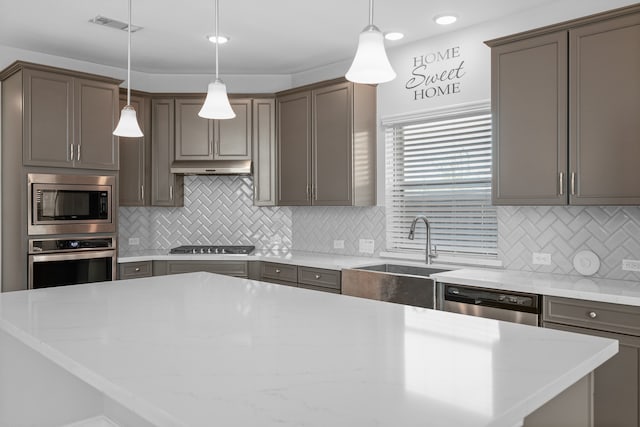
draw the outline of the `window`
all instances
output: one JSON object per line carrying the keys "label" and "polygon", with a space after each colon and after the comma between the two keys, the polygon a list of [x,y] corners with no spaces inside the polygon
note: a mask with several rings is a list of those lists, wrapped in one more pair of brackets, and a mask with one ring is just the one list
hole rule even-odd
{"label": "window", "polygon": [[412,219],[423,214],[431,224],[431,240],[439,253],[497,258],[497,229],[496,210],[491,204],[491,117],[488,105],[484,104],[479,108],[432,114],[420,120],[385,122],[386,158],[387,250],[393,252],[425,252],[426,231],[423,222],[417,223],[415,241],[407,238]]}

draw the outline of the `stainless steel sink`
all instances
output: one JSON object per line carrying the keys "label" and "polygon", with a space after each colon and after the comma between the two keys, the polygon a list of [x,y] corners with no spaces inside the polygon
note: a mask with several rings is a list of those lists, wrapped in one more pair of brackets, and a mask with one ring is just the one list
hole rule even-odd
{"label": "stainless steel sink", "polygon": [[346,295],[429,308],[435,308],[436,294],[434,279],[429,278],[431,274],[448,271],[448,270],[425,267],[411,266],[396,264],[380,264],[350,269],[342,270],[342,293]]}
{"label": "stainless steel sink", "polygon": [[408,275],[428,277],[433,274],[449,271],[451,270],[423,267],[402,265],[398,264],[380,264],[378,265],[374,265],[362,267],[358,267],[357,269],[382,272],[403,275]]}

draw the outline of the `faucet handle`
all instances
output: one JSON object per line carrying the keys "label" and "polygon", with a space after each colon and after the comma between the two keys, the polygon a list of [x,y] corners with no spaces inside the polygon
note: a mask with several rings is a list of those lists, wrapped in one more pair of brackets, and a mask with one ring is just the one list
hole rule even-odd
{"label": "faucet handle", "polygon": [[433,258],[437,257],[438,253],[437,252],[437,245],[435,244],[433,244],[432,247],[431,255],[429,255]]}

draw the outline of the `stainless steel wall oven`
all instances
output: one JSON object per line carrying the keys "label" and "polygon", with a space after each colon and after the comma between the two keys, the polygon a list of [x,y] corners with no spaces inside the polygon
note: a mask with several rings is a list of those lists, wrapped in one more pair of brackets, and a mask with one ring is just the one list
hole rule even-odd
{"label": "stainless steel wall oven", "polygon": [[28,178],[29,197],[28,206],[28,235],[76,234],[85,233],[115,233],[116,229],[113,208],[113,199],[115,184],[115,176],[109,176],[39,174],[29,173]]}
{"label": "stainless steel wall oven", "polygon": [[31,289],[115,280],[117,259],[116,252],[116,241],[115,236],[107,237],[62,238],[58,239],[29,239],[28,269],[28,288]]}

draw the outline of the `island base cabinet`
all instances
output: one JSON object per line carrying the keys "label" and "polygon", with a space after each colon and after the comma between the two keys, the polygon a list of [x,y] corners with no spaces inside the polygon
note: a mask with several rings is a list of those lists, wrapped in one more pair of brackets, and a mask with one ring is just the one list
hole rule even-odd
{"label": "island base cabinet", "polygon": [[594,427],[638,427],[640,420],[639,414],[640,410],[639,378],[640,370],[640,338],[621,334],[610,333],[548,322],[543,322],[543,327],[619,340],[619,352],[614,356],[594,371]]}
{"label": "island base cabinet", "polygon": [[594,427],[593,406],[593,373],[586,376],[564,391],[528,416],[524,420],[523,427]]}

